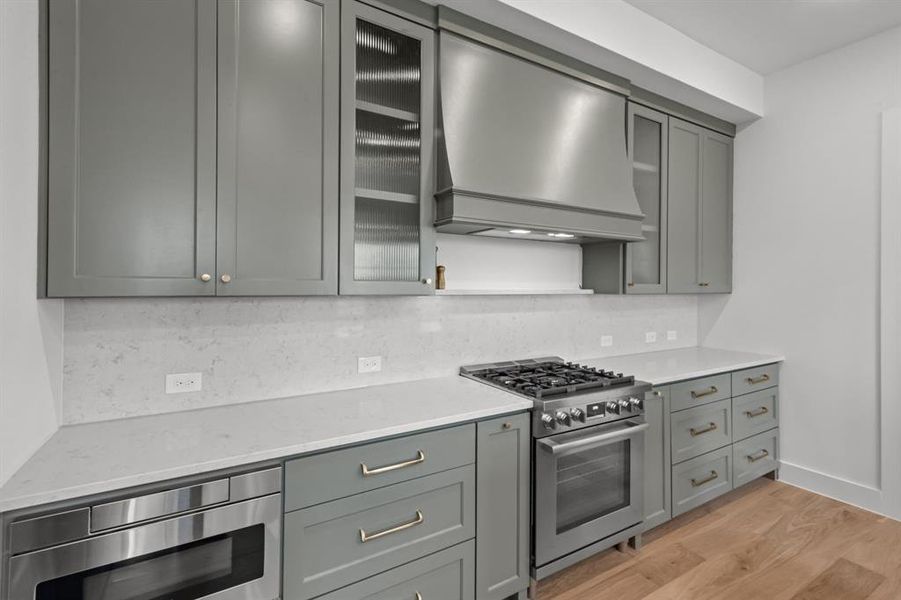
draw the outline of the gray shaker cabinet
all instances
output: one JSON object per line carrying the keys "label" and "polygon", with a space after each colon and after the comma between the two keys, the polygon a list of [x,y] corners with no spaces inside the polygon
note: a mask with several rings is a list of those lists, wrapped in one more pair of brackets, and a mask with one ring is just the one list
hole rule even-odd
{"label": "gray shaker cabinet", "polygon": [[223,0],[54,0],[45,4],[49,20],[48,175],[48,296],[300,295],[337,293],[339,17],[339,0],[277,0],[270,2]]}
{"label": "gray shaker cabinet", "polygon": [[355,1],[342,3],[341,84],[340,294],[428,295],[432,293],[435,274],[434,189],[435,51],[433,30]]}
{"label": "gray shaker cabinet", "polygon": [[476,597],[480,600],[500,600],[527,590],[529,583],[530,540],[530,420],[528,414],[520,414],[477,423],[477,468]]}
{"label": "gray shaker cabinet", "polygon": [[217,295],[302,295],[337,294],[339,30],[339,0],[276,0],[262,3],[252,0],[219,0],[218,126]]}
{"label": "gray shaker cabinet", "polygon": [[671,117],[669,130],[668,245],[668,293],[729,293],[732,287],[732,180],[733,140],[726,136],[684,121]]}
{"label": "gray shaker cabinet", "polygon": [[48,296],[211,295],[215,293],[216,125],[216,0],[55,0],[45,3],[49,25],[48,148]]}
{"label": "gray shaker cabinet", "polygon": [[647,393],[644,400],[646,417],[649,427],[646,434],[644,485],[644,529],[648,530],[670,520],[671,515],[670,400],[670,386],[664,386]]}

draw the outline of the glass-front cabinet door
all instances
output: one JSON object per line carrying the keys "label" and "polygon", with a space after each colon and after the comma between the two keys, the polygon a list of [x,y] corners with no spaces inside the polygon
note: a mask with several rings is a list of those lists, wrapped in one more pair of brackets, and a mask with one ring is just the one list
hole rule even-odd
{"label": "glass-front cabinet door", "polygon": [[640,207],[646,216],[642,229],[646,241],[627,244],[625,260],[625,292],[633,294],[645,293],[660,294],[666,293],[667,227],[667,152],[668,116],[640,105],[630,103],[628,111],[628,146],[633,168],[633,184]]}
{"label": "glass-front cabinet door", "polygon": [[434,127],[434,33],[429,29],[357,2],[342,4],[342,43],[340,273],[340,294],[432,294],[435,268],[433,135]]}

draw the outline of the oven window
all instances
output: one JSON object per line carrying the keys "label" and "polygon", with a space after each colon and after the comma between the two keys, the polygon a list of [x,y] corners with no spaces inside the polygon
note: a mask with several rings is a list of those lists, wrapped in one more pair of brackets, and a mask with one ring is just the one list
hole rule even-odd
{"label": "oven window", "polygon": [[589,522],[630,506],[631,477],[630,470],[631,439],[620,442],[599,446],[560,456],[557,460],[557,535]]}
{"label": "oven window", "polygon": [[265,527],[261,524],[185,545],[41,583],[37,588],[35,600],[194,600],[263,577],[264,567]]}

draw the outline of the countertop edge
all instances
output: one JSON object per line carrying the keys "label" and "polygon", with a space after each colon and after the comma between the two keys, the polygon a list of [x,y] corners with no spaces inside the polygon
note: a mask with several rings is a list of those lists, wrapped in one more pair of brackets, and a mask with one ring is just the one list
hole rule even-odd
{"label": "countertop edge", "polygon": [[64,488],[50,492],[0,499],[0,514],[72,500],[93,495],[113,492],[148,484],[161,483],[169,480],[268,461],[289,459],[293,457],[325,451],[353,444],[366,443],[377,440],[426,430],[463,424],[484,419],[531,410],[533,402],[512,397],[511,402],[505,405],[422,421],[350,434],[216,460],[196,463],[123,477],[98,483],[92,483]]}
{"label": "countertop edge", "polygon": [[785,362],[785,358],[781,356],[774,356],[756,360],[746,361],[738,363],[732,363],[727,366],[713,367],[685,373],[673,374],[673,375],[655,379],[647,382],[655,386],[671,384],[678,382],[736,371],[772,364]]}

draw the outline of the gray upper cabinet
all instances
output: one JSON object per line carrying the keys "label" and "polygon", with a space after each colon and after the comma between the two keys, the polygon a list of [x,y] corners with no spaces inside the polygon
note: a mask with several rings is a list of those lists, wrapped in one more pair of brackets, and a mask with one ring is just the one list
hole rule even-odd
{"label": "gray upper cabinet", "polygon": [[477,423],[477,492],[476,597],[480,600],[502,600],[527,589],[529,584],[530,540],[530,419],[527,413]]}
{"label": "gray upper cabinet", "polygon": [[432,30],[357,2],[342,3],[341,88],[340,276],[339,289],[341,294],[396,294],[425,295],[433,293],[432,281],[435,273],[434,195],[434,82],[435,68],[434,35]]}
{"label": "gray upper cabinet", "polygon": [[337,293],[338,178],[339,0],[219,0],[217,280],[218,295],[293,295]]}
{"label": "gray upper cabinet", "polygon": [[628,103],[628,144],[633,172],[633,184],[640,207],[645,216],[642,231],[646,239],[642,242],[629,243],[625,245],[625,292],[629,294],[664,294],[667,289],[666,275],[667,271],[667,188],[668,116],[638,104]]}
{"label": "gray upper cabinet", "polygon": [[670,118],[669,139],[669,151],[668,219],[668,293],[723,293],[732,291],[732,165],[733,141],[729,137],[675,118]]}
{"label": "gray upper cabinet", "polygon": [[201,275],[215,275],[216,71],[216,0],[54,0],[47,3],[49,27],[48,162],[48,296],[214,295],[216,284]]}
{"label": "gray upper cabinet", "polygon": [[226,0],[57,0],[47,3],[49,25],[48,296],[302,295],[338,293],[339,0],[273,0],[265,2]]}

